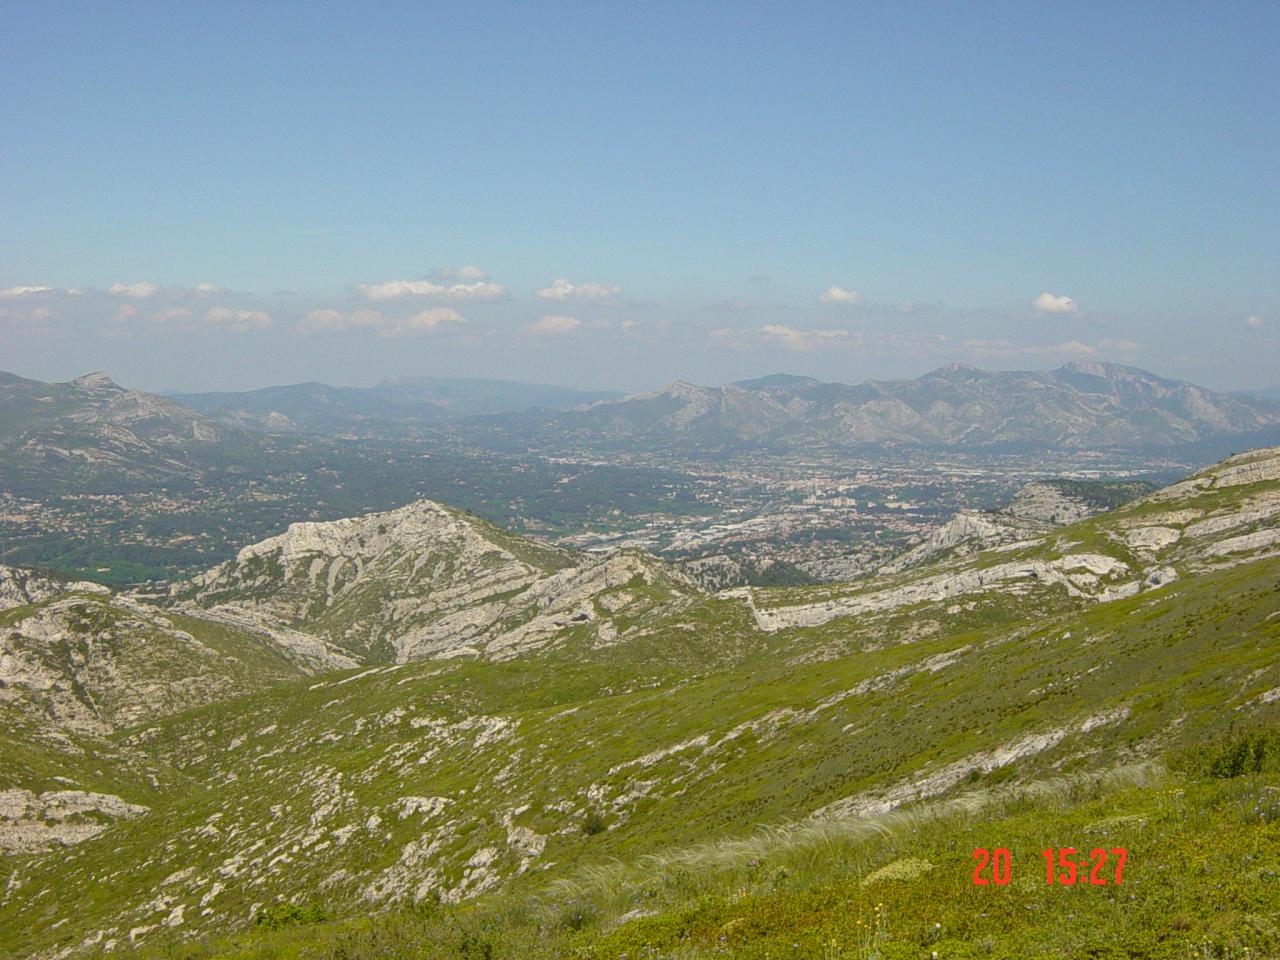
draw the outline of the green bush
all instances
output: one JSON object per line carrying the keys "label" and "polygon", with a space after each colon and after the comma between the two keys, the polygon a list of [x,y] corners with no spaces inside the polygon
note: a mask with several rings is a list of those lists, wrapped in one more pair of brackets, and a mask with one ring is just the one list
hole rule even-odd
{"label": "green bush", "polygon": [[287,902],[282,902],[261,907],[255,917],[255,924],[263,929],[272,930],[320,922],[331,918],[324,908],[316,904],[301,905]]}
{"label": "green bush", "polygon": [[583,833],[590,837],[603,832],[608,828],[603,814],[597,809],[593,808],[588,810],[583,819],[582,826]]}
{"label": "green bush", "polygon": [[458,955],[465,960],[493,960],[494,954],[494,947],[492,941],[467,931],[462,936],[458,944]]}
{"label": "green bush", "polygon": [[1193,776],[1220,779],[1229,779],[1251,774],[1280,770],[1280,725],[1268,724],[1239,730],[1233,729],[1214,740],[1184,747],[1173,756],[1171,766]]}

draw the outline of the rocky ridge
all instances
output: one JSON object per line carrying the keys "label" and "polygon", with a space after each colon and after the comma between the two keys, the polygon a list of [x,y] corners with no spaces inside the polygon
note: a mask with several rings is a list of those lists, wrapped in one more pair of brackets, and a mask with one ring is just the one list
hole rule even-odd
{"label": "rocky ridge", "polygon": [[[812,591],[815,599],[778,600],[758,604],[759,593],[749,588],[729,592],[748,601],[759,629],[769,631],[816,626],[838,618],[882,614],[919,604],[943,604],[988,594],[1021,595],[1060,587],[1067,595],[1104,603],[1168,585],[1183,575],[1227,568],[1280,554],[1280,448],[1270,448],[1229,458],[1189,479],[1153,493],[1106,515],[1053,528],[1031,539],[1014,539],[1028,530],[1005,529],[999,521],[964,514],[940,530],[920,550],[920,561],[949,549],[954,555],[940,563],[891,563],[886,579],[857,589],[830,588]],[[969,555],[953,548],[965,541],[1009,537],[1012,541]],[[1245,485],[1257,488],[1249,496],[1232,493]],[[1161,510],[1161,504],[1178,501],[1179,510]]]}
{"label": "rocky ridge", "polygon": [[419,501],[396,510],[333,522],[292,524],[286,533],[242,549],[236,558],[188,582],[171,586],[168,601],[177,609],[269,635],[294,659],[318,669],[358,663],[463,657],[506,658],[575,638],[593,645],[608,645],[623,636],[615,621],[618,616],[632,618],[698,590],[693,581],[648,555],[631,550],[603,556],[574,554],[507,534],[476,518],[431,501]]}
{"label": "rocky ridge", "polygon": [[1280,405],[1261,398],[1223,394],[1130,367],[1082,359],[1050,371],[986,371],[952,363],[913,380],[871,381],[856,385],[825,383],[804,378],[768,377],[710,388],[678,381],[661,390],[596,403],[582,409],[534,417],[509,417],[472,425],[478,436],[493,430],[523,439],[533,434],[541,443],[682,445],[776,445],[795,448],[815,443],[845,445],[913,444],[929,446],[1090,448],[1180,445],[1280,428]]}
{"label": "rocky ridge", "polygon": [[7,415],[0,433],[0,449],[19,475],[59,476],[65,479],[83,470],[118,472],[125,476],[187,477],[193,474],[193,465],[184,461],[184,453],[216,445],[231,438],[233,432],[196,412],[157,395],[124,388],[99,371],[65,383],[43,383],[0,372],[0,403]]}
{"label": "rocky ridge", "polygon": [[24,568],[0,565],[0,610],[36,603],[66,592],[98,593],[103,594],[111,593],[108,587],[88,581],[70,581],[60,577]]}
{"label": "rocky ridge", "polygon": [[113,595],[96,586],[94,591],[64,593],[0,614],[0,705],[10,717],[19,717],[45,733],[100,736],[201,704],[261,689],[297,673],[261,639],[195,621],[185,621],[126,596]]}

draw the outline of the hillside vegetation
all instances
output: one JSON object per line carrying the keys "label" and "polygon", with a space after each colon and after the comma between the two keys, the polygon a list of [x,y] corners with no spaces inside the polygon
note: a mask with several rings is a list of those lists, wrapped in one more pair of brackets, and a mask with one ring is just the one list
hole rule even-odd
{"label": "hillside vegetation", "polygon": [[[1043,536],[853,584],[708,592],[639,553],[592,559],[552,552],[432,504],[405,508],[416,541],[397,537],[391,513],[292,531],[161,597],[49,599],[5,613],[4,643],[36,633],[22,625],[62,603],[124,609],[214,648],[214,627],[231,675],[260,655],[259,683],[184,704],[155,701],[133,720],[79,731],[58,771],[15,771],[11,783],[57,814],[66,789],[110,795],[126,808],[78,815],[103,827],[50,853],[16,852],[3,859],[0,938],[12,955],[133,949],[257,956],[930,956],[1221,956],[1269,950],[1276,927],[1275,770],[1268,747],[1232,754],[1226,738],[1274,719],[1280,695],[1280,450],[1248,453],[1113,511],[1053,529]],[[1048,887],[1037,857],[1044,847],[1101,845],[1131,849],[1124,889]],[[1007,888],[972,888],[973,847],[1013,849],[1018,876]],[[445,616],[478,626],[468,649],[397,642]],[[31,720],[13,744],[31,756],[50,755],[59,731]],[[344,670],[297,653],[306,640],[352,659]],[[1220,766],[1174,762],[1207,751],[1227,757]],[[11,672],[4,690],[20,692],[29,681]],[[378,643],[350,631],[376,622]]]}

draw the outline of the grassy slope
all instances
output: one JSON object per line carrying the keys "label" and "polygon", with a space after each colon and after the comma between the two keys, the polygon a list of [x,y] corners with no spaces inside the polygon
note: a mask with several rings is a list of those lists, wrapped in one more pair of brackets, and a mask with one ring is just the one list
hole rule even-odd
{"label": "grassy slope", "polygon": [[[1280,952],[1280,773],[1183,783],[1148,768],[1109,777],[1063,779],[1023,791],[970,793],[961,801],[922,807],[866,822],[759,835],[746,842],[693,848],[626,867],[589,871],[530,897],[493,898],[457,909],[429,906],[372,917],[256,931],[201,943],[157,945],[144,956],[231,960],[285,960],[289,958],[530,958],[772,958],[1028,958],[1194,958],[1271,957]],[[1114,857],[1100,875],[1113,881],[1104,886],[1047,884],[1041,851],[1047,846],[1128,850],[1121,886],[1114,885]],[[1012,882],[1006,887],[974,886],[972,850],[999,846],[1013,852]]]}
{"label": "grassy slope", "polygon": [[[20,787],[38,792],[73,787],[114,794],[151,805],[161,790],[173,787],[172,771],[145,751],[65,722],[67,714],[79,714],[105,726],[120,725],[122,717],[166,715],[236,691],[270,688],[299,674],[266,640],[224,626],[171,613],[150,610],[145,619],[104,594],[74,594],[0,612],[0,632],[10,653],[25,656],[65,679],[56,689],[62,699],[17,683],[4,689],[0,707],[0,789]],[[25,636],[25,623],[62,608],[55,622],[61,627],[56,643]]]}
{"label": "grassy slope", "polygon": [[[866,804],[1092,770],[1141,759],[1240,719],[1274,713],[1280,681],[1280,558],[1204,573],[1184,540],[1160,556],[1184,573],[1173,585],[1095,606],[1056,587],[930,602],[884,614],[761,635],[741,602],[706,598],[674,611],[617,647],[595,648],[571,630],[557,652],[503,663],[421,663],[285,683],[247,697],[219,702],[121,734],[115,741],[188,784],[154,800],[152,812],[50,859],[12,859],[0,905],[0,939],[14,954],[79,944],[91,932],[126,943],[131,929],[144,941],[244,927],[265,903],[321,897],[331,912],[356,916],[399,902],[508,893],[507,903],[615,859],[628,864],[784,822],[853,798]],[[1191,503],[1200,510],[1235,505],[1277,484],[1191,492],[1178,503],[1142,503],[1059,531],[1050,543],[1024,551],[1028,559],[1090,549],[1144,564],[1122,541],[1123,525]],[[825,587],[762,593],[760,605],[805,603],[849,589]],[[597,817],[606,830],[588,835],[582,825]]]}
{"label": "grassy slope", "polygon": [[[474,866],[477,853],[494,850],[495,867],[513,876],[523,855],[509,840],[508,823],[545,836],[546,849],[508,888],[528,891],[589,864],[638,856],[743,833],[751,824],[780,822],[851,795],[961,765],[966,783],[1060,774],[1159,749],[1174,740],[1268,709],[1259,695],[1280,685],[1274,651],[1280,640],[1280,562],[1273,559],[1177,584],[1175,588],[999,630],[977,630],[814,661],[780,660],[775,649],[748,656],[729,670],[638,670],[632,660],[549,663],[535,676],[526,662],[421,664],[293,684],[163,721],[125,740],[201,787],[157,803],[151,816],[124,824],[51,860],[18,865],[22,886],[3,903],[0,936],[17,954],[46,945],[78,943],[90,929],[158,925],[182,905],[185,930],[244,924],[263,902],[322,895],[332,910],[361,913],[371,884],[389,888],[409,846],[426,837],[442,841],[432,855],[437,889],[485,890]],[[995,766],[989,750],[1048,733],[1063,737],[1011,766]],[[406,795],[451,799],[442,813],[401,816],[395,802]],[[580,826],[591,807],[603,812],[607,831],[587,837]],[[656,745],[691,744],[657,759],[642,760]],[[396,892],[412,897],[427,862]],[[1081,721],[1100,716],[1111,718],[1086,732]]]}

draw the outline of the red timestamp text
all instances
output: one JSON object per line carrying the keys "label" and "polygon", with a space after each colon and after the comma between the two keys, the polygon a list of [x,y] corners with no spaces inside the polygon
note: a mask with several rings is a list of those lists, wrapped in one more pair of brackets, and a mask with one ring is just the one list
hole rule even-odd
{"label": "red timestamp text", "polygon": [[[1045,862],[1045,878],[1048,885],[1071,886],[1077,884],[1099,886],[1123,884],[1123,875],[1128,853],[1127,848],[1091,848],[1087,853],[1074,847],[1050,848],[1044,850],[1041,855]],[[974,860],[973,885],[1007,886],[1012,880],[1013,857],[1009,848],[976,848],[973,853]]]}

